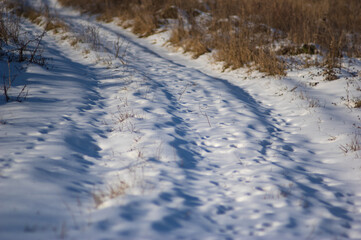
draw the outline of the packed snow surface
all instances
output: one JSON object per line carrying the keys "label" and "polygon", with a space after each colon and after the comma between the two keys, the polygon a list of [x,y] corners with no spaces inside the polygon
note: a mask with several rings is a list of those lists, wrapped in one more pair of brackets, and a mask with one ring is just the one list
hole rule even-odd
{"label": "packed snow surface", "polygon": [[[73,46],[58,35],[47,34],[44,39],[45,56],[50,59],[46,67],[31,65],[17,75],[17,83],[26,82],[30,95],[21,103],[14,101],[6,103],[1,99],[0,110],[0,239],[237,239],[361,239],[361,165],[359,152],[345,151],[358,137],[360,126],[359,110],[349,105],[350,100],[360,96],[360,62],[354,59],[344,64],[351,74],[340,72],[340,79],[328,83],[316,67],[289,71],[286,77],[277,78],[244,69],[222,72],[218,64],[211,63],[207,55],[195,60],[179,52],[172,51],[164,45],[168,33],[164,32],[141,40],[113,23],[98,23],[93,18],[55,4],[50,6],[70,27],[73,35],[95,28],[99,33],[100,46],[91,48],[87,42]],[[39,32],[39,28],[25,21],[22,25],[30,32]],[[1,72],[7,72],[7,63],[1,62]],[[22,88],[20,84],[11,90],[15,92]]]}

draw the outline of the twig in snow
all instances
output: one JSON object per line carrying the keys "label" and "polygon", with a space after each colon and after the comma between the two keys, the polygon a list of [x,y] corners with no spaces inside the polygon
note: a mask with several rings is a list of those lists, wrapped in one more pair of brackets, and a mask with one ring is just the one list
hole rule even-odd
{"label": "twig in snow", "polygon": [[212,127],[208,116],[206,112],[202,112],[201,107],[199,104],[199,109],[201,114],[206,117],[210,128],[211,127]]}
{"label": "twig in snow", "polygon": [[187,84],[181,93],[178,99],[178,101],[180,101],[183,95],[187,89],[190,84]]}

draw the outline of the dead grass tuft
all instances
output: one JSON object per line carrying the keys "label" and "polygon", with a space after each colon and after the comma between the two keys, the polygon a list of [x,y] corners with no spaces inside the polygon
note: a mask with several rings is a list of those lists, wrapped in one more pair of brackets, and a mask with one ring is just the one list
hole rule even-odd
{"label": "dead grass tuft", "polygon": [[283,55],[295,55],[306,54],[313,55],[317,53],[318,53],[316,46],[313,44],[304,44],[300,47],[287,45],[288,46],[284,46],[279,50],[277,52],[278,54]]}
{"label": "dead grass tuft", "polygon": [[54,31],[55,34],[59,32],[60,30],[64,31],[68,31],[68,27],[63,21],[57,20],[52,20],[54,21],[50,21],[46,24],[45,29],[47,31]]}
{"label": "dead grass tuft", "polygon": [[349,143],[345,145],[340,145],[340,148],[345,154],[349,152],[356,152],[361,150],[361,136],[359,134],[355,134],[352,138],[350,142],[351,143]]}
{"label": "dead grass tuft", "polygon": [[355,100],[354,101],[354,108],[361,108],[361,99],[357,99]]}
{"label": "dead grass tuft", "polygon": [[169,42],[176,46],[184,48],[184,52],[190,52],[195,59],[204,54],[205,53],[210,52],[209,47],[208,49],[207,44],[204,40],[202,36],[202,31],[198,29],[197,30],[198,26],[193,26],[190,30],[186,30],[183,24],[179,24],[178,27],[173,30],[171,36],[169,40]]}
{"label": "dead grass tuft", "polygon": [[107,186],[105,190],[101,191],[93,192],[92,195],[96,208],[97,208],[104,202],[111,199],[117,198],[117,197],[125,195],[126,192],[129,187],[129,185],[125,182],[121,180],[119,180],[119,182]]}
{"label": "dead grass tuft", "polygon": [[36,11],[35,9],[29,8],[24,8],[19,11],[19,14],[23,17],[27,18],[28,19],[32,22],[38,25],[41,23],[41,16],[42,16],[40,12]]}
{"label": "dead grass tuft", "polygon": [[158,13],[161,19],[177,19],[179,18],[178,9],[176,6],[172,5],[173,6],[166,7],[162,9],[159,10],[159,13]]}
{"label": "dead grass tuft", "polygon": [[155,33],[155,31],[157,28],[157,22],[153,15],[140,15],[138,16],[137,16],[133,19],[134,23],[132,29],[133,32],[141,37],[146,37],[151,35]]}

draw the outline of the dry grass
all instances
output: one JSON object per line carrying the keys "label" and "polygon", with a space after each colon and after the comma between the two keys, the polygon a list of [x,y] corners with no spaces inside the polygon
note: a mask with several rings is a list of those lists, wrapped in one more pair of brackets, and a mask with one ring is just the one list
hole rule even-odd
{"label": "dry grass", "polygon": [[284,55],[295,55],[306,54],[313,55],[317,53],[317,49],[315,45],[313,44],[304,44],[301,46],[290,46],[292,45],[282,47],[281,49],[277,51],[277,54]]}
{"label": "dry grass", "polygon": [[[166,24],[171,20],[178,22],[171,26],[173,31],[170,40],[172,44],[182,47],[186,52],[191,52],[195,58],[211,50],[216,50],[216,59],[225,63],[225,67],[237,68],[247,65],[256,65],[258,69],[273,75],[284,74],[285,66],[275,51],[274,45],[282,43],[283,54],[289,55],[322,53],[325,57],[325,72],[328,79],[333,79],[332,69],[339,67],[339,58],[346,55],[350,57],[361,57],[361,1],[357,0],[342,1],[334,0],[231,0],[224,1],[218,0],[195,1],[191,0],[153,0],[137,1],[125,0],[121,1],[113,0],[95,0],[90,2],[83,0],[59,0],[63,5],[76,7],[82,11],[98,15],[98,19],[109,21],[115,17],[122,19],[127,27],[131,27],[133,31],[140,36],[147,36],[156,32],[159,27]],[[205,16],[209,16],[201,21],[199,20]]]}
{"label": "dry grass", "polygon": [[125,195],[127,190],[129,187],[129,185],[125,182],[121,180],[118,181],[120,182],[109,185],[108,185],[106,189],[102,191],[93,192],[92,195],[96,208],[97,208],[104,202],[111,199],[117,198],[117,197]]}
{"label": "dry grass", "polygon": [[60,30],[65,31],[69,30],[68,29],[68,27],[63,21],[57,20],[51,20],[53,21],[48,21],[45,27],[45,30],[48,31],[52,31],[56,34],[57,32],[58,34]]}
{"label": "dry grass", "polygon": [[355,99],[354,102],[354,108],[361,108],[361,99]]}
{"label": "dry grass", "polygon": [[[4,0],[4,5],[8,9],[13,11],[18,17],[22,17],[27,19],[33,23],[43,27],[45,31],[52,31],[57,34],[59,31],[68,31],[68,26],[64,22],[56,18],[50,14],[49,9],[47,5],[43,5],[38,9],[34,8],[22,0]],[[1,32],[1,26],[0,29]]]}
{"label": "dry grass", "polygon": [[184,52],[191,52],[193,56],[193,58],[197,58],[207,52],[209,52],[209,47],[208,49],[207,44],[204,40],[202,36],[203,32],[200,28],[199,30],[198,27],[195,23],[190,30],[185,29],[184,25],[182,20],[180,19],[178,24],[177,27],[173,29],[169,42],[176,46],[182,47],[184,50]]}
{"label": "dry grass", "polygon": [[41,12],[29,7],[26,7],[22,8],[18,8],[17,10],[19,15],[21,15],[23,17],[28,19],[32,22],[39,25],[41,22],[41,16],[42,16]]}
{"label": "dry grass", "polygon": [[356,134],[351,138],[350,142],[345,145],[340,145],[340,148],[345,154],[349,152],[357,152],[361,150],[361,136],[360,134]]}
{"label": "dry grass", "polygon": [[361,150],[361,142],[360,135],[355,135],[353,139],[352,139],[350,144],[349,145],[350,150],[354,152]]}

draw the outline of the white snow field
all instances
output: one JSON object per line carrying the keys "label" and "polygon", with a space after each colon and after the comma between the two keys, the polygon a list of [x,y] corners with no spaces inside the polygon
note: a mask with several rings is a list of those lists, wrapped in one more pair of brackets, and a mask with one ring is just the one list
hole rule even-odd
{"label": "white snow field", "polygon": [[[220,64],[211,63],[207,55],[195,60],[179,52],[172,51],[163,45],[167,31],[141,40],[114,23],[104,24],[70,9],[62,8],[51,0],[50,5],[70,27],[73,35],[88,29],[99,31],[99,46],[91,50],[87,42],[72,48],[69,40],[62,40],[60,35],[47,34],[43,42],[45,49],[44,56],[50,58],[47,67],[31,65],[17,75],[18,86],[12,87],[13,95],[21,88],[21,82],[26,82],[29,90],[28,98],[20,103],[15,101],[5,102],[2,95],[0,106],[0,239],[231,239],[361,239],[361,170],[360,151],[351,151],[350,146],[357,143],[360,127],[360,109],[350,107],[350,100],[360,97],[361,62],[355,59],[345,61],[347,71],[339,73],[340,79],[331,82],[325,81],[317,68],[288,71],[287,77],[277,78],[244,69],[220,72]],[[23,26],[30,32],[40,31],[39,27],[24,21]],[[1,62],[2,75],[7,73],[7,63]],[[119,40],[120,55],[115,53],[114,44]]]}

